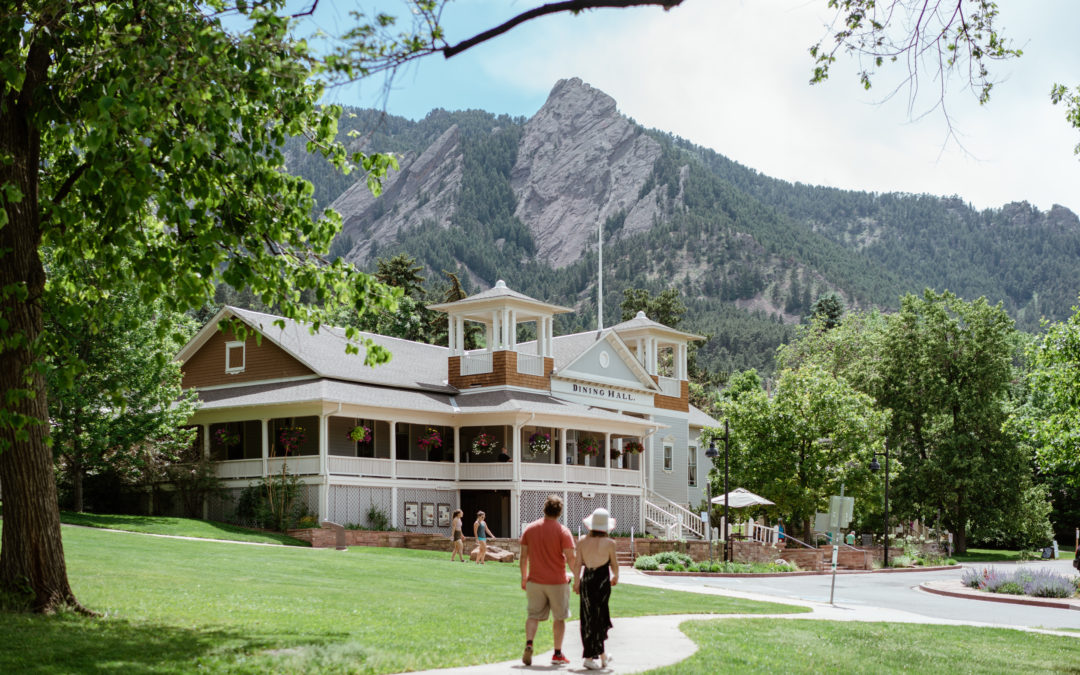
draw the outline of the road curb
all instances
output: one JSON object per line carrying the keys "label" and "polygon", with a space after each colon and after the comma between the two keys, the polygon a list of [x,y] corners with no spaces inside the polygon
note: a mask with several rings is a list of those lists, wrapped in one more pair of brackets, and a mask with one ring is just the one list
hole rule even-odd
{"label": "road curb", "polygon": [[974,590],[954,590],[946,588],[937,587],[930,584],[920,584],[918,588],[926,592],[942,596],[991,602],[1070,610],[1080,610],[1080,604],[1071,603],[1066,601],[1058,601],[1050,599],[1023,597],[990,593]]}

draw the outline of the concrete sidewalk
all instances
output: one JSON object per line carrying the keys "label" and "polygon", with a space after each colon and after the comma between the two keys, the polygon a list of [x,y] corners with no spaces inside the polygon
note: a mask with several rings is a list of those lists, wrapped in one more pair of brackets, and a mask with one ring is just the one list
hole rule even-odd
{"label": "concrete sidewalk", "polygon": [[[693,589],[681,588],[677,590],[748,599],[811,608],[811,613],[751,615],[745,614],[694,614],[614,618],[606,647],[614,659],[604,673],[636,673],[681,662],[697,652],[697,645],[678,628],[681,623],[690,620],[773,618],[778,619],[913,623],[1011,628],[995,624],[938,619],[902,611],[862,606],[829,605],[701,586]],[[578,621],[567,622],[563,651],[571,662],[569,666],[550,666],[552,651],[534,654],[532,666],[526,667],[519,659],[490,664],[423,671],[419,675],[499,675],[509,673],[552,672],[559,671],[577,673],[595,672],[582,668],[582,651]],[[620,584],[631,584],[674,590],[659,579],[641,574],[630,569],[621,571]],[[1012,627],[1019,630],[1080,638],[1080,633]],[[551,625],[550,621],[540,624],[540,631],[550,635]],[[524,648],[524,620],[522,620],[521,648]]]}

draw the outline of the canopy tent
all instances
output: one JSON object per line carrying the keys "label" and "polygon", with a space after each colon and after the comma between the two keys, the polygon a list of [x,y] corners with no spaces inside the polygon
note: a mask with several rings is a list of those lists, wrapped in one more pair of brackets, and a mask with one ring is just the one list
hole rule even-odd
{"label": "canopy tent", "polygon": [[723,505],[725,500],[725,495],[728,499],[728,504],[729,508],[740,508],[759,505],[773,505],[775,503],[743,488],[737,488],[724,495],[722,495],[712,498],[712,503]]}

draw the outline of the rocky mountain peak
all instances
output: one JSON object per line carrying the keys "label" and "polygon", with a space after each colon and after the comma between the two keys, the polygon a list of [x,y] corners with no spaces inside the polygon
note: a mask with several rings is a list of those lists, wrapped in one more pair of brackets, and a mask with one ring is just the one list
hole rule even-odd
{"label": "rocky mountain peak", "polygon": [[597,227],[612,216],[625,215],[623,235],[650,228],[662,205],[654,191],[638,197],[661,152],[660,145],[618,112],[613,98],[575,77],[557,82],[544,106],[525,124],[511,178],[511,186],[518,200],[515,215],[528,226],[536,242],[539,256],[558,268],[579,259],[596,238]]}

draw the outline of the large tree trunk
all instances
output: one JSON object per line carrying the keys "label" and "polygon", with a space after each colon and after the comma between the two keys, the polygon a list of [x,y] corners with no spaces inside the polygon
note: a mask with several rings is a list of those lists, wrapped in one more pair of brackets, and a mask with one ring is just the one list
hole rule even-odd
{"label": "large tree trunk", "polygon": [[32,99],[48,68],[49,53],[37,44],[29,48],[24,86],[19,94],[8,92],[0,107],[0,152],[11,160],[0,163],[0,186],[17,187],[22,199],[2,201],[9,222],[0,228],[0,330],[0,405],[4,414],[0,421],[0,490],[3,500],[2,537],[0,541],[0,590],[26,598],[35,611],[48,612],[65,605],[80,609],[68,582],[62,544],[52,453],[47,445],[48,417],[45,382],[42,374],[34,369],[36,342],[42,331],[42,295],[46,277],[39,252],[41,238],[38,178],[40,163],[40,134],[31,121]]}

